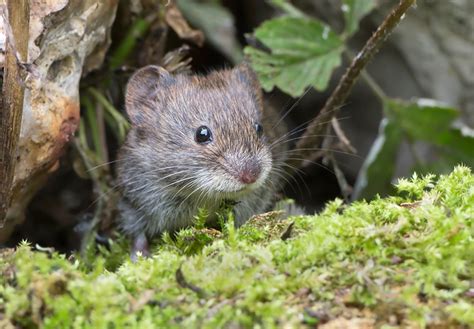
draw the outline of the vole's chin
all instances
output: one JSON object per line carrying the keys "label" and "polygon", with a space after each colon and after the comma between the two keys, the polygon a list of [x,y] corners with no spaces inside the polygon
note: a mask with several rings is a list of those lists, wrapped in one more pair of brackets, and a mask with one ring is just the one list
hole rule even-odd
{"label": "vole's chin", "polygon": [[247,195],[256,189],[248,186],[235,190],[218,190],[214,191],[214,195],[215,199],[220,199],[225,200],[223,199],[233,200],[237,200]]}
{"label": "vole's chin", "polygon": [[250,193],[261,187],[264,184],[268,177],[268,173],[264,171],[260,176],[255,182],[250,184],[246,184],[239,182],[233,178],[231,178],[224,184],[219,184],[220,186],[214,190],[217,198],[228,199],[237,199]]}
{"label": "vole's chin", "polygon": [[222,191],[218,191],[217,193],[221,192],[223,200],[224,199],[237,199],[253,191],[259,187],[261,185],[255,186],[252,184],[250,185],[246,185],[241,187],[234,190]]}

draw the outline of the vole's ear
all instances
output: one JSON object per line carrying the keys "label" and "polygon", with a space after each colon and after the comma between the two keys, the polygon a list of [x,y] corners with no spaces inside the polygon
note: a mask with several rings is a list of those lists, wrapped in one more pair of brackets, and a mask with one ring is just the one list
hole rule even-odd
{"label": "vole's ear", "polygon": [[175,78],[162,67],[150,65],[140,69],[134,73],[128,82],[126,89],[125,99],[126,111],[132,123],[139,125],[142,124],[152,118],[152,112],[156,110],[157,107],[156,102],[159,95],[175,82]]}
{"label": "vole's ear", "polygon": [[234,75],[237,80],[247,86],[249,86],[250,90],[256,101],[262,104],[262,92],[260,84],[257,75],[250,66],[248,62],[245,61],[240,64],[236,66],[233,70]]}
{"label": "vole's ear", "polygon": [[246,84],[250,85],[255,88],[259,90],[260,86],[256,73],[253,71],[248,62],[244,61],[243,62],[236,66],[233,71],[237,79]]}

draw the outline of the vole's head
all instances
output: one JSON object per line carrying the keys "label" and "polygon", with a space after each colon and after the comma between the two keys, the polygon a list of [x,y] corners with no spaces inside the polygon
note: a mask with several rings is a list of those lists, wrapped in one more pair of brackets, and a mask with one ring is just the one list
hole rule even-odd
{"label": "vole's head", "polygon": [[125,149],[132,153],[136,163],[149,183],[154,182],[161,187],[176,190],[176,194],[187,195],[194,192],[198,195],[216,198],[235,198],[262,185],[267,179],[272,166],[272,157],[265,131],[272,127],[266,127],[263,121],[262,96],[256,76],[245,63],[232,70],[226,70],[212,73],[207,76],[170,75],[165,69],[155,66],[150,66],[143,68],[134,74],[128,84],[126,94],[126,109],[132,125]]}

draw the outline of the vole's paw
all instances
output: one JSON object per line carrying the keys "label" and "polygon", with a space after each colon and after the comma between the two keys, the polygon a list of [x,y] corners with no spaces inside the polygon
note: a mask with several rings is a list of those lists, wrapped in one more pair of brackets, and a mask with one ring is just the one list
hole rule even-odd
{"label": "vole's paw", "polygon": [[149,243],[145,234],[140,234],[140,235],[134,238],[130,257],[131,257],[132,262],[136,262],[138,259],[139,255],[143,257],[150,257]]}

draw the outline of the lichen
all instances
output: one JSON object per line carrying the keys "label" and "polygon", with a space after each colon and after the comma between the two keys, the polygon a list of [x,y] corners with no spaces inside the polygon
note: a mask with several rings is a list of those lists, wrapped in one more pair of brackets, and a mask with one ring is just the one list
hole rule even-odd
{"label": "lichen", "polygon": [[141,258],[134,264],[128,258],[126,244],[116,243],[109,249],[101,248],[92,265],[85,266],[81,260],[49,251],[40,251],[24,242],[14,250],[5,250],[0,255],[0,328],[100,328],[265,327],[301,327],[318,325],[322,328],[348,327],[352,328],[391,327],[426,327],[453,328],[474,325],[473,285],[474,279],[474,176],[468,168],[459,166],[450,175],[437,177],[433,175],[400,180],[396,187],[399,195],[346,205],[340,200],[333,201],[318,215],[277,219],[278,212],[258,217],[237,230],[228,222],[220,232],[199,226],[178,232],[176,237],[166,237],[157,243],[152,258]]}

